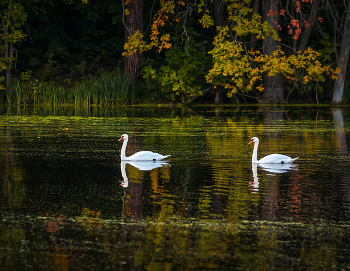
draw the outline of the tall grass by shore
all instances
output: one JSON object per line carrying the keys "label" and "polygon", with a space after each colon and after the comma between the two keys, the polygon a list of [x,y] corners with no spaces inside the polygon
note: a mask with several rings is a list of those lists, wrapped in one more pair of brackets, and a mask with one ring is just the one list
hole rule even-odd
{"label": "tall grass by shore", "polygon": [[46,82],[42,82],[32,78],[25,81],[21,81],[16,78],[11,79],[9,95],[7,97],[7,102],[10,104],[72,104],[89,105],[93,104],[110,105],[133,104],[137,102],[139,91],[135,86],[131,78],[126,77],[120,73],[104,73],[98,77],[94,77],[80,83],[64,84],[60,84],[52,81]]}

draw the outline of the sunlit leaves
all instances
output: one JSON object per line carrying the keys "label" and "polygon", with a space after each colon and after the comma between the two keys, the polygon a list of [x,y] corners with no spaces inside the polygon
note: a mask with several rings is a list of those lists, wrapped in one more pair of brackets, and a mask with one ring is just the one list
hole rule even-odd
{"label": "sunlit leaves", "polygon": [[163,48],[167,49],[171,48],[170,39],[170,34],[167,34],[163,35],[160,39],[160,43],[158,47],[158,50],[156,51],[160,52]]}
{"label": "sunlit leaves", "polygon": [[259,82],[261,83],[263,73],[267,72],[269,76],[274,76],[278,73],[283,74],[287,80],[298,81],[297,72],[299,69],[304,74],[302,78],[302,83],[309,83],[311,80],[316,82],[325,80],[327,76],[334,79],[339,70],[333,70],[328,66],[324,66],[317,60],[320,55],[318,52],[309,48],[302,54],[286,56],[279,46],[271,55],[263,55],[258,51],[250,51],[246,55],[241,43],[228,42],[223,40],[223,36],[221,34],[221,41],[219,35],[217,41],[218,43],[214,50],[209,53],[213,55],[215,61],[214,66],[206,77],[208,82],[214,85],[220,85],[230,90],[229,96],[238,91],[245,92],[251,91],[254,87],[262,92],[263,88],[262,85],[258,86]]}
{"label": "sunlit leaves", "polygon": [[[150,44],[150,48],[154,47],[155,46],[156,47],[158,52],[161,52],[164,48],[168,49],[171,48],[170,39],[170,34],[165,34],[160,37],[159,36],[159,27],[164,27],[166,22],[169,20],[169,15],[174,13],[175,6],[174,2],[161,0],[160,2],[161,6],[160,10],[154,16],[151,28],[151,33],[150,37],[151,41]],[[179,1],[179,6],[185,4],[181,1]]]}
{"label": "sunlit leaves", "polygon": [[133,35],[128,38],[128,42],[124,45],[124,49],[123,56],[129,56],[137,52],[138,51],[142,52],[147,50],[149,47],[149,45],[144,41],[143,40],[143,35],[137,30]]}
{"label": "sunlit leaves", "polygon": [[205,13],[201,19],[199,21],[203,26],[205,28],[209,28],[209,27],[214,25],[214,21],[210,15],[206,13]]}
{"label": "sunlit leaves", "polygon": [[[154,15],[152,23],[151,28],[150,42],[148,44],[144,39],[144,35],[137,30],[133,35],[128,38],[128,42],[124,45],[124,49],[123,56],[130,56],[138,51],[142,53],[143,52],[148,50],[156,46],[158,52],[160,52],[164,49],[168,49],[171,48],[170,38],[170,34],[165,34],[160,36],[159,28],[164,27],[166,23],[169,19],[169,14],[174,14],[174,10],[175,6],[172,1],[165,1],[161,1],[161,7],[158,12]],[[128,9],[125,10],[125,15],[130,15]],[[178,1],[179,5],[184,5],[184,2]]]}
{"label": "sunlit leaves", "polygon": [[[284,30],[291,35],[295,41],[299,39],[303,27],[308,28],[311,24],[304,19],[294,18],[286,24],[279,21],[278,16],[286,16],[286,10],[282,7],[274,7],[268,11],[267,16],[272,17],[271,22],[262,20],[262,16],[256,13],[247,5],[249,1],[230,0],[226,2],[225,11],[227,15],[225,27],[217,27],[218,35],[214,38],[213,47],[209,53],[212,58],[212,66],[205,76],[206,82],[215,88],[219,86],[228,89],[228,95],[230,96],[237,92],[263,91],[263,74],[267,73],[270,77],[281,73],[288,81],[302,83],[324,81],[327,77],[332,78],[337,74],[330,67],[322,65],[320,61],[320,55],[310,49],[306,50],[303,54],[294,53],[284,47],[276,50],[269,56],[248,47],[247,41],[250,34],[254,34],[257,40],[262,40],[270,35],[274,41],[283,42],[283,35],[279,36],[279,32]],[[159,53],[167,49],[172,49],[171,42],[172,36],[164,30],[174,22],[179,24],[174,29],[185,29],[182,34],[183,42],[185,37],[190,39],[186,32],[186,14],[194,3],[182,1],[171,1],[161,0],[158,12],[153,16],[149,46],[142,42],[143,37],[134,39],[134,46],[130,46],[131,52],[147,50],[155,47]],[[198,92],[191,85],[191,65],[196,66],[195,60],[186,68],[175,68],[170,65],[162,65],[160,71],[150,66],[146,67],[143,74],[149,84],[161,86],[162,91],[169,94],[173,100],[178,96],[185,94],[194,95]],[[215,25],[210,7],[212,3],[202,0],[195,4],[200,17],[199,22],[204,28],[209,28]],[[298,16],[301,17],[302,10],[301,0],[293,3]],[[182,73],[185,69],[189,76],[189,80],[185,80]],[[181,58],[173,55],[172,59]],[[311,2],[306,0],[302,2]]]}

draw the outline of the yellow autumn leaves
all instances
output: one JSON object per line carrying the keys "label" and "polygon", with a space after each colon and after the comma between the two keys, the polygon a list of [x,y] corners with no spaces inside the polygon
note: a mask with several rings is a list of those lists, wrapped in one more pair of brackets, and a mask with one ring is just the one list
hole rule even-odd
{"label": "yellow autumn leaves", "polygon": [[301,54],[287,56],[279,46],[271,55],[264,55],[257,51],[247,51],[243,48],[243,44],[223,40],[225,35],[221,35],[221,38],[216,39],[215,46],[213,50],[208,53],[213,56],[214,62],[214,66],[209,72],[206,77],[208,83],[215,85],[220,85],[229,90],[229,97],[238,91],[245,92],[251,91],[254,87],[260,91],[263,91],[262,80],[263,73],[268,72],[269,76],[274,76],[278,73],[283,74],[288,80],[297,81],[299,80],[296,74],[304,74],[301,80],[304,84],[314,81],[324,81],[328,75],[334,80],[339,72],[339,69],[334,70],[328,66],[322,66],[317,59],[321,54],[310,48],[309,48]]}
{"label": "yellow autumn leaves", "polygon": [[[266,35],[270,35],[274,40],[280,40],[278,35],[269,24],[268,22],[263,22],[260,15],[252,12],[252,9],[246,8],[243,3],[236,0],[227,0],[228,22],[234,27],[230,27],[217,28],[220,32],[215,38],[213,43],[214,47],[209,53],[212,57],[213,61],[213,66],[206,75],[206,81],[215,87],[222,86],[229,90],[229,97],[238,91],[247,92],[256,89],[263,92],[262,75],[267,72],[269,76],[274,76],[279,72],[288,80],[304,84],[323,81],[328,77],[335,79],[340,70],[338,69],[334,70],[327,66],[323,66],[318,60],[321,54],[310,48],[309,48],[302,53],[298,52],[288,55],[279,47],[270,55],[265,55],[259,51],[249,49],[244,42],[244,37],[251,34],[255,34],[257,39],[264,39]],[[158,52],[171,48],[171,41],[170,34],[164,34],[159,37],[159,27],[163,27],[172,17],[174,22],[179,22],[179,18],[175,11],[176,7],[185,7],[185,2],[181,1],[176,2],[161,0],[161,5],[160,9],[153,18],[149,43],[144,42],[142,33],[137,31],[129,39],[124,47],[125,51],[123,55],[128,56],[138,51],[142,52],[150,49],[155,46]],[[197,12],[203,14],[199,21],[205,29],[214,25],[214,21],[210,14],[205,1],[201,0],[197,6]]]}

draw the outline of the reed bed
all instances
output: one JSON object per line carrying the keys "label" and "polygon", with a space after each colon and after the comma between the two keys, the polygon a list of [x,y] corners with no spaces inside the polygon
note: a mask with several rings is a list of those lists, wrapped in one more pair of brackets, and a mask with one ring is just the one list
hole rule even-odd
{"label": "reed bed", "polygon": [[138,101],[139,90],[135,86],[131,78],[126,77],[120,73],[105,73],[98,77],[94,77],[88,80],[82,82],[69,85],[64,85],[57,82],[40,82],[36,79],[32,79],[25,81],[21,81],[14,77],[11,82],[10,89],[10,93],[7,97],[8,104],[65,104],[86,105],[90,105],[94,104],[99,105],[111,105],[134,104]]}

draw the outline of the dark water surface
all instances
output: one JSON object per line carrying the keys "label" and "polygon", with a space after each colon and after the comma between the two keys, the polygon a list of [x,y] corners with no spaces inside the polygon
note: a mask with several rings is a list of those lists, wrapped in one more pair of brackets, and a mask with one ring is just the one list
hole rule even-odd
{"label": "dark water surface", "polygon": [[[62,108],[0,108],[0,160],[0,256],[1,270],[270,270],[350,270],[350,126],[350,108],[312,107],[239,107],[150,108],[86,109]],[[172,155],[165,163],[120,163],[121,142],[117,140],[126,132],[129,136],[127,156],[144,149]],[[282,165],[252,166],[251,159],[253,146],[248,144],[252,136],[260,137],[258,159],[270,153],[280,153],[299,158],[292,166]]]}

